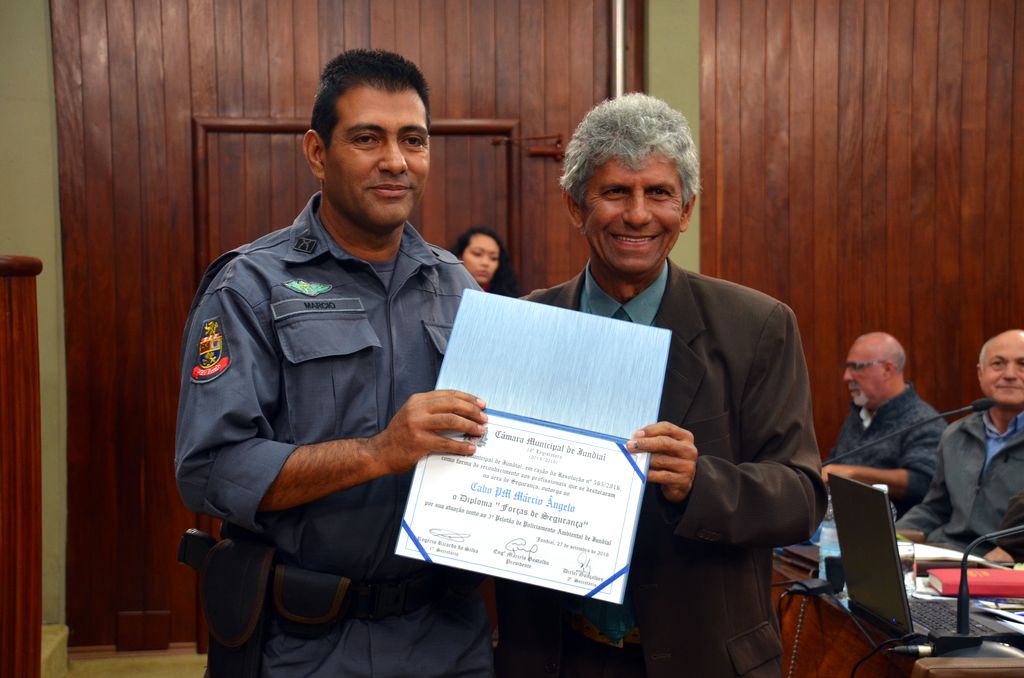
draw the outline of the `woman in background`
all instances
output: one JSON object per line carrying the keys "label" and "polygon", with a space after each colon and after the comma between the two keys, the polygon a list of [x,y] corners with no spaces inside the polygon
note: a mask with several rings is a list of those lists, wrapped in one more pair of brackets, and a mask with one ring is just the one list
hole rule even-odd
{"label": "woman in background", "polygon": [[484,291],[511,297],[520,297],[519,286],[506,249],[497,233],[486,227],[476,226],[461,234],[452,249],[453,253],[462,260],[464,265]]}

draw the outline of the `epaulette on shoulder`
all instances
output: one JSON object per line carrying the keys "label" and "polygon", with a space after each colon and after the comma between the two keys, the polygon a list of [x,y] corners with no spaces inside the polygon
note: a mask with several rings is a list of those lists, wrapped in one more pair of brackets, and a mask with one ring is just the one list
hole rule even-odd
{"label": "epaulette on shoulder", "polygon": [[444,263],[453,264],[461,264],[460,260],[453,254],[447,250],[438,246],[429,243],[428,246],[438,260]]}
{"label": "epaulette on shoulder", "polygon": [[289,226],[272,231],[261,236],[255,240],[238,248],[241,254],[248,254],[273,248],[291,240],[294,226]]}

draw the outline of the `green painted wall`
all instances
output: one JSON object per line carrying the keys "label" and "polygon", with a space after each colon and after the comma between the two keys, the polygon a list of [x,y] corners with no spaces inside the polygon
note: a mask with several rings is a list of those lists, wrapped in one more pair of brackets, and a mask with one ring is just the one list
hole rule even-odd
{"label": "green painted wall", "polygon": [[[647,0],[646,29],[647,33],[646,70],[647,93],[662,99],[684,114],[690,125],[696,144],[700,145],[699,52],[699,0]],[[672,260],[687,269],[698,271],[700,234],[699,213],[701,199],[700,195],[688,231],[681,236],[671,254]]]}
{"label": "green painted wall", "polygon": [[0,219],[0,254],[33,256],[43,261],[43,271],[37,279],[42,427],[43,623],[63,623],[65,618],[66,472],[66,404],[61,253],[55,111],[48,1],[44,0],[19,0],[0,3],[0,204],[4,205]]}

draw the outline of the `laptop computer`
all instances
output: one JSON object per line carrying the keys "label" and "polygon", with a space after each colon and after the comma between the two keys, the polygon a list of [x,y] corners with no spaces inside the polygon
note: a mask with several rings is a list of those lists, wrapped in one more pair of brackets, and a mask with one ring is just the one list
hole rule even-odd
{"label": "laptop computer", "polygon": [[[896,541],[896,535],[888,498],[884,490],[838,475],[829,475],[829,482],[841,553],[841,559],[848,589],[850,609],[869,618],[898,638],[911,634],[927,635],[931,633],[956,632],[956,599],[925,600],[907,597]],[[1013,630],[971,610],[971,636],[1005,636],[1014,634]]]}

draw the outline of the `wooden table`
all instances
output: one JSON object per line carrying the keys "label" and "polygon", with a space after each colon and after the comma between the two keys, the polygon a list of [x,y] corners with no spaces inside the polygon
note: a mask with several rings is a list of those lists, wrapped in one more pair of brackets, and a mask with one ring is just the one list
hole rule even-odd
{"label": "wooden table", "polygon": [[[860,617],[856,619],[873,640],[868,640],[845,609],[826,596],[810,597],[790,595],[782,597],[780,623],[783,642],[783,675],[789,675],[790,667],[794,660],[794,645],[796,645],[794,677],[845,678],[860,659],[872,651],[874,643],[881,643],[889,637],[869,620]],[[912,675],[914,658],[880,651],[859,667],[856,675],[861,678],[900,678]],[[773,569],[773,583],[786,580],[810,578],[810,572],[776,557]],[[780,597],[787,587],[778,585],[774,588],[777,610]],[[799,617],[804,606],[802,623]],[[795,643],[799,629],[799,640]]]}

